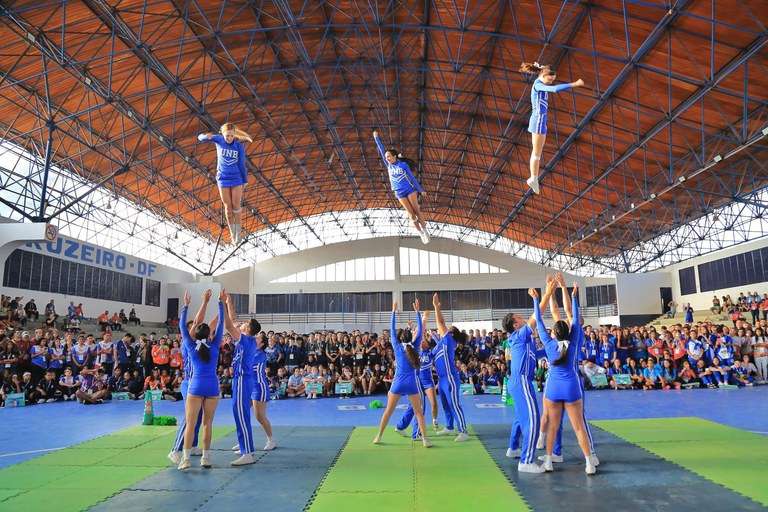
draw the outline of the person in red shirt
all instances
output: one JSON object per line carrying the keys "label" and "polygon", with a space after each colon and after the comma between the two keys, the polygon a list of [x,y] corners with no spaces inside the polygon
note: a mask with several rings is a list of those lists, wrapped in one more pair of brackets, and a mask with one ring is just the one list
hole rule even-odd
{"label": "person in red shirt", "polygon": [[146,377],[144,384],[144,391],[151,390],[158,390],[162,389],[162,385],[160,372],[159,368],[155,367],[150,375]]}
{"label": "person in red shirt", "polygon": [[666,344],[665,344],[664,340],[658,337],[655,337],[652,344],[648,348],[648,353],[653,356],[655,360],[659,360],[663,355]]}
{"label": "person in red shirt", "polygon": [[183,359],[179,343],[178,341],[174,341],[171,348],[170,353],[170,368],[173,370],[178,370],[183,369]]}
{"label": "person in red shirt", "polygon": [[97,320],[102,332],[105,332],[109,327],[110,329],[110,321],[108,311],[104,311],[98,318]]}
{"label": "person in red shirt", "polygon": [[671,341],[672,356],[674,363],[675,368],[679,371],[681,368],[681,362],[685,357],[687,353],[685,340],[678,334],[672,342]]}
{"label": "person in red shirt", "polygon": [[762,311],[763,321],[768,321],[768,293],[765,293],[762,300],[760,303],[760,310]]}

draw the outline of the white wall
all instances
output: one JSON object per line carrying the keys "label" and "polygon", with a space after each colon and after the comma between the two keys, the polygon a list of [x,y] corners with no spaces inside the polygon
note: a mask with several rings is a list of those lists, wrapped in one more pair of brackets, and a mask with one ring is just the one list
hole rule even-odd
{"label": "white wall", "polygon": [[[712,299],[715,294],[719,297],[730,294],[734,298],[738,297],[740,292],[755,291],[761,294],[768,293],[768,282],[764,282],[731,288],[721,289],[701,293],[682,295],[680,293],[679,270],[692,266],[696,267],[700,264],[746,252],[768,247],[768,237],[751,242],[742,244],[688,260],[665,268],[670,274],[674,300],[680,304],[690,302],[694,310],[708,310],[712,305]],[[700,290],[699,274],[696,268],[696,277],[697,289]]]}
{"label": "white wall", "polygon": [[[546,274],[554,270],[500,252],[451,240],[435,238],[427,247],[415,238],[386,237],[358,242],[348,242],[328,245],[274,258],[255,265],[251,273],[250,310],[254,313],[256,294],[391,291],[394,299],[402,303],[402,291],[423,291],[544,287]],[[395,279],[386,281],[356,281],[293,283],[271,283],[270,281],[314,267],[347,260],[376,256],[395,256]],[[399,247],[408,247],[461,256],[483,262],[510,271],[502,274],[439,275],[427,276],[399,276]],[[330,323],[269,324],[260,318],[262,325],[269,329],[307,331],[318,329],[337,329],[355,327],[367,330],[379,330],[388,328],[388,320],[355,325],[346,322],[344,326]],[[581,304],[585,304],[585,286],[615,284],[614,278],[587,278],[565,274],[569,285],[575,280],[581,288]],[[586,317],[586,322],[595,325],[602,323],[599,318]],[[477,327],[484,328],[483,320],[478,320]],[[500,327],[500,318],[494,322],[494,327]]]}
{"label": "white wall", "polygon": [[[190,282],[196,280],[193,274],[161,265],[115,251],[110,250],[88,243],[66,237],[59,236],[54,242],[27,242],[23,240],[1,240],[3,252],[10,253],[17,248],[26,251],[107,269],[162,282],[159,307],[143,305],[144,298],[142,294],[142,304],[132,304],[49,292],[3,287],[1,292],[7,295],[22,296],[27,300],[33,297],[41,312],[50,299],[54,299],[59,315],[65,314],[70,301],[83,304],[86,316],[95,317],[105,310],[111,313],[123,308],[127,314],[132,306],[136,309],[137,314],[143,321],[162,322],[166,321],[167,299],[174,296],[169,293],[169,283]],[[24,223],[16,225],[25,227]],[[0,228],[8,225],[3,223]]]}
{"label": "white wall", "polygon": [[658,271],[646,273],[631,274],[617,273],[616,278],[617,302],[619,315],[645,315],[652,314],[661,315],[662,311],[660,296],[660,287],[672,287],[670,273],[666,271]]}

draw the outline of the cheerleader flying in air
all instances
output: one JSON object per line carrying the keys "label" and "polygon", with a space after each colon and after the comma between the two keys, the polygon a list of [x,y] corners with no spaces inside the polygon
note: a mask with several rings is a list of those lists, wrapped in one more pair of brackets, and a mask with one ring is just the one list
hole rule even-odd
{"label": "cheerleader flying in air", "polygon": [[379,153],[387,168],[392,189],[401,204],[407,212],[415,228],[419,233],[423,243],[428,244],[430,240],[426,225],[422,218],[418,198],[419,193],[424,194],[424,189],[414,176],[412,167],[416,167],[413,161],[406,159],[394,149],[386,149],[379,136],[378,131],[374,131],[373,134]]}
{"label": "cheerleader flying in air", "polygon": [[537,194],[539,193],[539,167],[547,132],[548,95],[551,92],[555,93],[584,85],[584,81],[580,79],[571,83],[553,85],[557,74],[547,65],[542,65],[537,62],[531,63],[523,62],[520,67],[520,72],[528,74],[534,74],[538,75],[531,89],[531,101],[532,109],[528,127],[528,131],[532,137],[532,149],[529,166],[531,175],[527,182],[530,188]]}
{"label": "cheerleader flying in air", "polygon": [[237,245],[241,239],[241,205],[244,187],[247,183],[246,155],[242,141],[252,142],[252,138],[245,132],[239,129],[232,123],[225,123],[220,130],[220,134],[206,133],[198,135],[198,141],[203,142],[212,142],[216,144],[217,154],[217,182],[232,240]]}
{"label": "cheerleader flying in air", "polygon": [[[381,419],[378,433],[372,443],[380,444],[382,436],[390,418],[401,396],[406,395],[414,411],[424,447],[428,448],[433,445],[427,438],[423,410],[417,382],[417,371],[420,367],[419,357],[411,342],[407,339],[408,333],[402,331],[398,332],[396,328],[396,319],[397,303],[395,300],[392,311],[390,334],[390,341],[395,353],[395,375],[387,399],[387,404]],[[417,339],[421,339],[423,330],[418,298],[413,305],[417,321]],[[402,343],[398,337],[398,333],[404,338]]]}

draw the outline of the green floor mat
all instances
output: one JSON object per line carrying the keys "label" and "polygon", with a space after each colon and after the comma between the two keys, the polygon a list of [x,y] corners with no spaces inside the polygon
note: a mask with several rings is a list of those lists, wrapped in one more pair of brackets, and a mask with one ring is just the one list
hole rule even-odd
{"label": "green floor mat", "polygon": [[35,466],[90,466],[115,456],[125,453],[126,449],[104,448],[95,448],[87,450],[63,449],[52,452],[45,455],[33,458],[25,463]]}
{"label": "green floor mat", "polygon": [[[67,448],[46,454],[0,470],[0,511],[19,511],[54,510],[58,512],[65,512],[85,510],[124,489],[170,466],[167,456],[172,444],[175,427],[135,427],[104,436]],[[235,428],[214,428],[213,439],[229,435]]]}
{"label": "green floor mat", "polygon": [[591,422],[598,426],[665,459],[762,504],[768,507],[768,487],[764,483],[764,477],[755,468],[768,466],[768,437],[763,436],[698,418],[674,418],[669,419],[609,420]]}
{"label": "green floor mat", "polygon": [[353,431],[347,444],[317,492],[314,500],[308,510],[312,512],[363,510],[367,512],[388,511],[413,511],[480,510],[503,509],[509,511],[529,510],[522,498],[499,470],[479,440],[473,436],[467,443],[455,443],[452,437],[432,438],[434,445],[431,449],[424,449],[419,441],[415,443],[409,438],[387,432],[382,445],[371,444],[376,428],[358,427]]}

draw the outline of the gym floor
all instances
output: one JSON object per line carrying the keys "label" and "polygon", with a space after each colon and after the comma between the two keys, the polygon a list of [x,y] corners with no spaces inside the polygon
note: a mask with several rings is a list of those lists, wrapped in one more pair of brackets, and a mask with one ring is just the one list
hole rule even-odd
{"label": "gym floor", "polygon": [[[569,510],[674,510],[680,512],[699,509],[764,510],[768,507],[768,489],[759,478],[768,462],[768,386],[742,390],[638,391],[595,391],[587,393],[587,410],[601,463],[596,476],[589,477],[583,473],[583,461],[570,428],[565,433],[564,463],[556,465],[554,473],[541,475],[517,474],[515,460],[504,457],[513,413],[497,396],[462,397],[473,435],[468,443],[456,444],[452,438],[432,438],[436,446],[428,451],[393,432],[393,420],[380,447],[370,444],[382,410],[368,410],[369,398],[272,401],[268,407],[279,448],[272,452],[259,452],[256,465],[232,469],[228,463],[235,457],[229,449],[236,443],[230,400],[222,400],[217,412],[212,469],[177,472],[166,458],[176,428],[140,426],[143,402],[117,402],[96,406],[62,403],[1,410],[2,440],[0,451],[0,510],[74,510],[218,510],[238,507],[274,511],[395,511],[510,510],[554,510],[567,502]],[[181,416],[183,403],[158,402],[155,414]],[[253,422],[257,448],[264,442],[261,428]]]}

